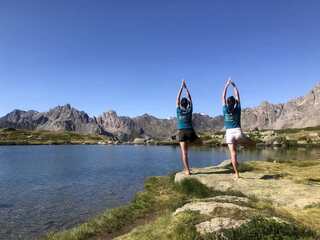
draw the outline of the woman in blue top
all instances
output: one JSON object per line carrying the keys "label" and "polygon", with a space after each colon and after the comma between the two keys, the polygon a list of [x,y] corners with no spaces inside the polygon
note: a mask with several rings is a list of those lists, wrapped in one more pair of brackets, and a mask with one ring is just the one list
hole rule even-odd
{"label": "woman in blue top", "polygon": [[[225,85],[222,96],[223,111],[224,121],[224,126],[226,129],[226,142],[228,145],[230,152],[232,165],[235,173],[235,177],[239,179],[239,173],[237,167],[238,163],[237,158],[237,145],[240,144],[251,145],[255,143],[244,135],[241,129],[241,110],[240,97],[238,89],[233,81],[229,78]],[[231,96],[226,99],[227,88],[232,85],[234,92],[234,96]]]}
{"label": "woman in blue top", "polygon": [[[187,175],[191,175],[190,170],[188,159],[188,143],[195,141],[197,137],[193,128],[192,121],[192,114],[193,110],[192,99],[189,91],[186,85],[185,79],[182,84],[178,93],[176,101],[177,113],[177,122],[178,136],[178,140],[180,144],[181,152],[181,156],[184,167],[185,173]],[[187,98],[183,97],[181,100],[181,95],[184,88],[186,89],[187,94]]]}

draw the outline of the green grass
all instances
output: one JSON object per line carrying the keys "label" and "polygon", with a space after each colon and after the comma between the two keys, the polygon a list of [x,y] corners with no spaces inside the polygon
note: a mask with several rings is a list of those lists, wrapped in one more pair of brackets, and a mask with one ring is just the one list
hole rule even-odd
{"label": "green grass", "polygon": [[119,240],[150,240],[154,239],[165,240],[171,239],[178,240],[298,240],[296,239],[305,240],[312,240],[316,239],[316,235],[314,232],[290,223],[280,222],[274,220],[261,217],[254,217],[247,223],[236,229],[222,229],[221,232],[201,235],[196,231],[195,225],[207,220],[204,216],[200,215],[198,212],[186,211],[174,217],[171,215],[166,215],[159,218],[154,222],[137,228],[128,234],[119,238]]}
{"label": "green grass", "polygon": [[179,183],[175,184],[175,189],[179,192],[185,195],[189,198],[205,198],[218,196],[225,195],[235,196],[242,197],[246,197],[243,193],[236,191],[231,190],[227,191],[221,191],[210,188],[200,182],[196,179],[192,178],[187,178],[185,179]]}
{"label": "green grass", "polygon": [[[295,128],[290,129],[272,130],[274,134],[268,135],[272,138],[268,140],[265,139],[265,132],[270,131],[272,129],[266,130],[259,130],[247,131],[246,134],[249,138],[258,144],[258,143],[262,144],[266,144],[266,146],[272,145],[272,142],[277,141],[280,146],[287,147],[292,147],[303,146],[308,147],[317,146],[320,144],[320,140],[314,137],[310,137],[309,133],[320,133],[320,125],[315,127],[299,128],[295,129]],[[203,141],[204,145],[219,146],[224,145],[222,142],[222,138],[218,138],[226,134],[223,132],[203,132],[198,134]],[[307,142],[304,143],[298,142],[303,140]]]}
{"label": "green grass", "polygon": [[182,193],[190,197],[200,198],[204,198],[209,197],[216,194],[213,193],[210,188],[209,188],[198,181],[198,180],[190,178],[188,179],[189,178],[185,179],[178,184],[176,184],[176,187],[175,187],[177,191]]}
{"label": "green grass", "polygon": [[137,193],[135,197],[131,203],[125,206],[105,211],[104,213],[92,219],[87,222],[64,232],[52,233],[43,239],[52,240],[78,240],[87,239],[90,237],[97,236],[103,234],[108,234],[115,235],[123,229],[130,225],[134,225],[134,223],[140,219],[147,217],[150,214],[156,215],[168,211],[172,211],[178,207],[182,206],[188,197],[184,194],[176,191],[173,177],[152,177],[147,180],[145,184],[145,191]]}
{"label": "green grass", "polygon": [[320,201],[319,203],[315,203],[308,205],[304,207],[305,209],[316,208],[320,209]]}
{"label": "green grass", "polygon": [[[196,211],[186,211],[173,216],[171,212],[162,215],[154,221],[136,228],[128,234],[120,236],[117,240],[149,240],[154,239],[165,240],[169,239],[182,240],[245,240],[249,239],[256,240],[265,240],[280,239],[287,240],[302,239],[307,240],[316,239],[316,233],[304,227],[300,226],[291,218],[286,216],[282,216],[273,208],[271,203],[260,201],[254,197],[250,197],[250,203],[247,205],[256,211],[242,211],[238,209],[217,208],[215,211],[210,213],[211,217],[206,215],[202,215]],[[224,229],[219,233],[213,233],[204,235],[200,235],[196,230],[195,225],[208,220],[212,217],[229,217],[237,220],[249,218],[249,222],[236,229]],[[191,178],[176,186],[177,191],[197,200],[209,197],[228,194],[225,192],[217,192],[202,185]],[[279,221],[272,219],[273,215],[284,220]],[[234,203],[242,206],[247,204],[239,203]]]}
{"label": "green grass", "polygon": [[54,144],[94,144],[100,142],[105,142],[111,140],[109,137],[98,135],[90,135],[80,134],[73,132],[57,132],[37,130],[38,131],[25,130],[9,128],[7,129],[0,129],[0,145],[31,145]]}
{"label": "green grass", "polygon": [[197,212],[190,211],[186,211],[174,217],[170,213],[163,215],[154,221],[148,224],[138,227],[128,234],[123,236],[119,237],[119,240],[151,240],[155,239],[160,240],[166,240],[170,239],[179,240],[193,240],[200,239],[200,237],[196,230],[195,225],[201,222],[207,220]]}
{"label": "green grass", "polygon": [[302,227],[299,227],[294,224],[282,222],[279,222],[275,220],[261,217],[256,217],[252,219],[252,220],[236,229],[226,229],[222,231],[222,234],[208,234],[202,238],[205,240],[226,240],[224,239],[233,240],[288,240],[296,240],[300,239],[309,240],[315,239],[316,235],[315,233]]}
{"label": "green grass", "polygon": [[[20,129],[8,128],[6,129],[0,129],[0,145],[25,145],[30,144],[34,145],[43,144],[94,144],[98,142],[104,142],[113,140],[109,137],[98,135],[85,135],[72,132],[56,132],[37,130],[33,131]],[[285,147],[290,147],[303,146],[308,147],[317,146],[320,144],[320,140],[315,138],[310,138],[309,134],[313,132],[320,132],[320,126],[318,127],[313,127],[301,129],[291,129],[275,130],[273,135],[275,140],[281,145]],[[224,132],[220,131],[221,132],[206,132],[198,133],[199,137],[199,140],[193,144],[199,146],[201,145],[211,147],[224,145],[223,140]],[[248,136],[257,143],[264,143],[263,136],[262,134],[264,130],[260,131],[252,131],[248,133]],[[178,145],[178,141],[162,140],[156,138],[149,144],[158,145]],[[131,138],[133,139],[140,136],[138,133],[134,132]],[[306,144],[298,143],[299,140],[305,140]],[[286,138],[290,136],[290,140]]]}
{"label": "green grass", "polygon": [[[237,167],[237,168],[240,173],[253,171],[254,169],[254,167],[247,163],[243,162],[241,163],[239,163]],[[229,173],[233,173],[233,171],[234,171],[232,166],[231,164],[225,168],[227,169],[231,172]]]}
{"label": "green grass", "polygon": [[[56,233],[52,233],[45,237],[46,240],[75,240],[90,239],[95,237],[102,238],[106,236],[110,239],[119,236],[119,240],[141,240],[158,239],[197,240],[222,239],[220,235],[214,234],[209,234],[202,236],[197,232],[195,226],[199,223],[210,219],[209,216],[202,215],[198,212],[187,211],[174,216],[172,214],[176,209],[191,201],[196,201],[216,196],[226,195],[239,196],[244,197],[243,193],[230,191],[225,192],[219,191],[209,188],[201,183],[197,179],[188,178],[177,184],[174,183],[174,175],[166,177],[151,177],[145,183],[145,190],[138,193],[130,204],[114,209],[108,210],[85,223],[68,230]],[[250,212],[228,211],[228,209],[217,209],[212,215],[222,217],[231,217],[235,219],[249,218],[253,220],[237,229],[223,230],[224,236],[228,236],[230,240],[236,239],[240,240],[245,239],[314,239],[315,233],[297,225],[292,219],[283,217],[273,209],[272,204],[260,201],[254,197],[249,197],[250,202],[245,205],[254,209],[260,214],[258,215]],[[280,217],[289,222],[278,222],[268,218],[272,216]],[[144,224],[139,226],[139,220],[144,220]],[[126,236],[122,234],[129,232]]]}
{"label": "green grass", "polygon": [[[194,179],[186,179],[179,184],[175,184],[173,176],[168,177],[150,177],[145,183],[145,191],[137,193],[133,201],[128,205],[106,211],[100,215],[90,220],[86,223],[80,225],[66,231],[48,234],[49,235],[43,239],[52,240],[80,240],[105,234],[109,234],[115,236],[125,228],[130,225],[134,225],[136,221],[147,217],[151,214],[155,216],[165,215],[166,213],[170,213],[187,202],[194,198],[200,198],[211,197],[221,195],[244,195],[238,192],[226,192],[216,191],[207,187]],[[178,231],[182,231],[183,226],[177,226]]]}
{"label": "green grass", "polygon": [[316,127],[298,128],[291,128],[287,129],[275,130],[276,133],[284,134],[293,133],[298,133],[302,131],[320,131],[320,126],[316,126]]}

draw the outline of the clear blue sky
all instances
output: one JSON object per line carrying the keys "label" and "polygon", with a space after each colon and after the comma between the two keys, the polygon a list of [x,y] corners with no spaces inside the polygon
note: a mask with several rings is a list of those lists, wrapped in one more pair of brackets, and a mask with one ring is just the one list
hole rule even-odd
{"label": "clear blue sky", "polygon": [[3,0],[0,4],[0,116],[14,109],[46,111],[51,107],[68,103],[95,116],[112,108],[122,115],[136,116],[147,112],[159,117],[166,117],[175,115],[175,97],[182,78],[186,78],[192,93],[195,111],[215,115],[220,114],[221,110],[220,96],[226,78],[230,74],[239,86],[243,106],[255,106],[264,100],[277,103],[305,94],[320,80],[320,0],[270,0],[266,1],[248,0],[222,0],[184,1],[166,0],[158,1],[142,0],[31,0],[27,1]]}

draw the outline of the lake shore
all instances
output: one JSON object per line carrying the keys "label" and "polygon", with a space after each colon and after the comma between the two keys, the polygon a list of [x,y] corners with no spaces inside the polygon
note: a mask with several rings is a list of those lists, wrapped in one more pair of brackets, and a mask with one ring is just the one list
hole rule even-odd
{"label": "lake shore", "polygon": [[81,144],[105,144],[109,143],[111,144],[115,141],[110,137],[99,135],[91,135],[81,134],[73,132],[56,132],[40,130],[38,131],[18,129],[10,128],[5,129],[0,129],[0,145],[66,145],[68,144],[72,145]]}
{"label": "lake shore", "polygon": [[145,190],[136,194],[134,200],[129,204],[119,208],[108,210],[87,222],[69,230],[50,234],[44,238],[48,240],[67,239],[117,239],[121,240],[148,239],[247,239],[272,239],[318,239],[320,231],[320,180],[318,176],[320,165],[319,160],[291,161],[257,161],[242,163],[240,169],[242,178],[236,181],[232,177],[232,172],[229,162],[225,162],[216,167],[193,169],[191,178],[179,173],[164,177],[152,177],[145,181]]}
{"label": "lake shore", "polygon": [[[0,145],[65,145],[86,144],[117,145],[121,144],[132,145],[170,145],[177,146],[179,143],[174,138],[162,139],[157,139],[148,137],[142,138],[136,138],[131,141],[121,141],[115,137],[102,135],[93,135],[81,134],[73,132],[56,132],[39,130],[35,131],[9,128],[7,129],[0,129]],[[257,130],[245,131],[246,135],[256,142],[256,147],[316,147],[320,146],[320,127],[309,127],[311,128],[295,129],[269,130]],[[225,146],[224,132],[222,131],[211,132],[206,132],[198,133],[199,140],[193,145],[214,147]]]}

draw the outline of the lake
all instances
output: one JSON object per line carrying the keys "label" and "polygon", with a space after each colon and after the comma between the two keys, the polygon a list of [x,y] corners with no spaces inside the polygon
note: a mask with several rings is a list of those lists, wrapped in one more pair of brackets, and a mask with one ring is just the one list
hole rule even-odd
{"label": "lake", "polygon": [[[33,239],[43,235],[48,232],[68,228],[85,221],[108,208],[117,207],[130,201],[136,192],[142,190],[144,181],[147,177],[157,175],[166,175],[182,168],[179,149],[172,146],[138,146],[120,145],[116,146],[106,145],[61,145],[57,146],[0,146],[0,239]],[[271,149],[258,149],[253,151],[243,150],[239,152],[239,161],[273,159],[308,159],[319,158],[320,150],[314,149],[275,150]],[[194,167],[201,167],[215,165],[228,158],[227,148],[215,148],[195,147],[190,149],[190,164]]]}

